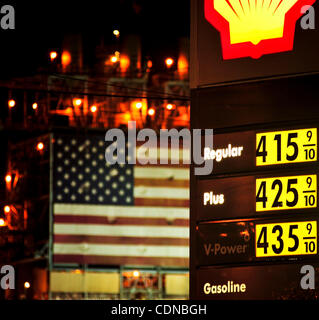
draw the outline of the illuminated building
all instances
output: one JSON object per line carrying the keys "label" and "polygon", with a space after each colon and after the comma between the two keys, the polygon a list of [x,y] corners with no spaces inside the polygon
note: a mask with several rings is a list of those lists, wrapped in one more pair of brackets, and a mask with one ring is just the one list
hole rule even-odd
{"label": "illuminated building", "polygon": [[[63,143],[63,152],[70,153],[67,158],[63,153],[63,161],[74,163],[75,159],[89,161],[80,154],[73,155],[72,142],[80,149],[77,138],[86,136],[89,144],[98,136],[103,138],[107,129],[116,128],[127,128],[128,121],[136,121],[137,130],[147,127],[154,129],[189,128],[189,112],[188,53],[184,47],[173,59],[169,72],[164,62],[167,56],[142,56],[140,36],[126,36],[121,32],[121,37],[115,35],[121,48],[104,45],[96,47],[96,61],[89,68],[84,65],[81,38],[75,35],[71,40],[67,35],[59,54],[49,56],[53,62],[49,67],[56,68],[54,74],[15,79],[15,87],[8,90],[8,97],[16,97],[13,111],[18,110],[23,116],[17,118],[15,113],[11,113],[10,126],[20,125],[30,133],[20,137],[18,142],[8,144],[7,172],[15,172],[11,179],[3,177],[7,183],[6,197],[10,202],[2,211],[8,219],[4,219],[0,231],[11,235],[3,239],[12,249],[7,255],[7,262],[28,260],[17,267],[23,291],[16,290],[16,298],[25,293],[36,299],[93,298],[121,298],[134,299],[140,296],[149,299],[168,297],[188,298],[188,242],[187,235],[182,235],[180,239],[161,237],[157,239],[141,239],[114,234],[112,239],[105,234],[102,243],[111,255],[102,262],[75,259],[73,263],[56,254],[64,244],[60,234],[54,234],[49,230],[58,219],[56,210],[61,203],[56,189],[62,181],[54,179],[57,174],[70,182],[70,186],[64,185],[63,191],[73,201],[75,195],[66,191],[75,185],[80,191],[80,181],[74,178],[74,169],[80,175],[77,164],[61,170],[54,166],[59,161],[60,153],[56,151],[60,144],[59,136]],[[135,217],[132,212],[133,222],[141,224],[145,219],[148,224],[140,227],[147,236],[160,223],[170,232],[179,222],[173,221],[167,216],[170,212],[164,195],[160,209],[141,210],[146,219]],[[174,257],[152,259],[135,245],[136,241],[148,250],[155,250],[148,242],[156,244],[166,255],[172,245],[180,246],[184,258]],[[171,169],[161,170],[162,182],[169,188],[182,183],[183,195],[188,189],[188,168],[183,168],[183,180],[178,181],[168,175]],[[172,208],[172,215],[181,215],[183,234],[188,229],[187,200],[183,198],[178,208]],[[105,175],[102,180],[97,180],[97,188],[103,188],[103,203],[113,208],[107,201],[115,201],[114,195],[110,198],[106,191],[114,186]],[[120,228],[122,222],[132,224],[131,218],[114,218],[110,216],[106,219],[111,227]],[[112,253],[126,246],[134,250],[136,257],[117,256]],[[136,178],[137,188],[149,188],[152,192],[160,190],[157,186],[143,185],[142,179]],[[94,163],[103,153],[99,151],[98,155],[91,154],[90,164],[83,169],[93,171]],[[84,239],[82,248],[92,249],[91,242]],[[75,136],[66,144],[61,135]],[[152,167],[140,172],[141,177],[149,172]],[[115,172],[110,170],[110,180],[115,179]],[[117,187],[118,197],[125,191]],[[25,239],[21,236],[24,232],[30,235]],[[153,217],[162,213],[159,221]],[[124,186],[130,193],[128,181]],[[112,246],[119,239],[124,242]],[[91,199],[95,191],[91,188]],[[136,262],[133,269],[131,261]],[[28,93],[23,89],[28,86]]]}

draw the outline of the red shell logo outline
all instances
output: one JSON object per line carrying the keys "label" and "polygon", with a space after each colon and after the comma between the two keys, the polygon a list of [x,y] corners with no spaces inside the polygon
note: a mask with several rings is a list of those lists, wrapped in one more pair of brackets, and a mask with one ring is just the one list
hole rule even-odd
{"label": "red shell logo outline", "polygon": [[[205,1],[204,6],[205,17],[208,22],[220,32],[222,48],[223,59],[227,60],[246,57],[257,59],[263,55],[288,51],[294,50],[293,49],[296,22],[303,14],[301,12],[301,8],[306,5],[310,6],[317,0],[297,0],[287,12],[283,13],[281,36],[268,37],[254,41],[256,42],[236,40],[232,43],[231,39],[235,38],[233,34],[231,34],[231,21],[226,20],[224,13],[221,11],[220,2],[224,1],[224,7],[229,6],[227,9],[231,12],[232,15],[236,14],[236,18],[243,26],[246,20],[241,18],[236,12],[235,6],[232,6],[231,1],[232,1],[233,5],[235,0],[203,0]],[[257,4],[264,3],[265,0],[245,0],[247,6],[248,2],[249,10],[253,7],[257,7]],[[276,3],[276,10],[283,4],[285,0],[279,0],[278,5]],[[242,0],[237,0],[241,7],[240,8],[244,11]],[[243,40],[247,34],[244,34],[242,38]],[[246,23],[251,23],[248,18]],[[270,0],[269,8],[272,1],[274,0]],[[252,7],[249,3],[254,4]],[[219,12],[215,9],[218,7]]]}

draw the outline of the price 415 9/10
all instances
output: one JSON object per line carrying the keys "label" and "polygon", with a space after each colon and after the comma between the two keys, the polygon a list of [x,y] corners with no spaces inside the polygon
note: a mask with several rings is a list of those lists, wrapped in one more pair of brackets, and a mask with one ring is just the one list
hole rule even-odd
{"label": "price 415 9/10", "polygon": [[287,131],[281,131],[258,133],[256,136],[256,166],[281,164],[313,161],[317,161],[317,128],[311,128],[309,129],[299,129]]}

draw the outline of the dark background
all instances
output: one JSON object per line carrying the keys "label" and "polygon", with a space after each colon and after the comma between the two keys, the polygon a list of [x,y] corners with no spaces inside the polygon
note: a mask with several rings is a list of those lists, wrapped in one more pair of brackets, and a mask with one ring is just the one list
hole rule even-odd
{"label": "dark background", "polygon": [[13,76],[27,75],[36,73],[38,67],[48,64],[48,53],[52,50],[58,50],[61,46],[64,34],[81,33],[83,37],[84,63],[89,64],[94,60],[94,49],[103,37],[105,44],[114,42],[113,29],[119,29],[122,37],[129,33],[140,34],[144,53],[151,55],[170,54],[170,50],[175,50],[177,39],[184,36],[189,37],[190,21],[189,15],[190,5],[189,0],[150,0],[113,0],[99,1],[95,0],[87,1],[63,1],[59,0],[38,2],[34,1],[20,1],[1,2],[0,7],[6,4],[14,6],[16,30],[0,30],[0,78],[9,78]]}

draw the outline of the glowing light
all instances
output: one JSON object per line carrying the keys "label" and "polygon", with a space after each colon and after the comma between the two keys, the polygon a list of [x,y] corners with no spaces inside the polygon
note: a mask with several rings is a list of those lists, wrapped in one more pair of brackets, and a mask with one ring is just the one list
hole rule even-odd
{"label": "glowing light", "polygon": [[151,60],[148,60],[147,62],[147,66],[149,69],[152,68],[153,64]]}
{"label": "glowing light", "polygon": [[133,271],[133,276],[136,278],[140,276],[140,272],[138,270],[134,270],[136,271]]}
{"label": "glowing light", "polygon": [[142,102],[137,102],[135,106],[136,106],[137,109],[141,109],[143,105]]}
{"label": "glowing light", "polygon": [[63,51],[61,58],[61,62],[63,66],[64,67],[68,66],[71,62],[72,58],[71,59],[71,54],[67,51]]}
{"label": "glowing light", "polygon": [[155,109],[154,108],[150,108],[148,111],[148,115],[151,116],[153,116],[155,113]]}
{"label": "glowing light", "polygon": [[165,61],[166,66],[169,68],[174,64],[174,60],[171,58],[167,58]]}
{"label": "glowing light", "polygon": [[11,108],[15,107],[16,103],[15,100],[11,99],[8,101],[8,106]]}
{"label": "glowing light", "polygon": [[83,102],[82,99],[78,98],[74,98],[76,99],[73,99],[73,105],[78,107],[81,106],[82,102]]}
{"label": "glowing light", "polygon": [[78,269],[75,269],[73,272],[73,273],[78,274],[82,274],[82,270]]}
{"label": "glowing light", "polygon": [[117,50],[112,57],[111,55],[111,62],[114,63],[118,62],[119,60],[119,58],[120,54]]}
{"label": "glowing light", "polygon": [[31,285],[30,284],[29,282],[25,282],[24,284],[24,288],[29,289]]}
{"label": "glowing light", "polygon": [[53,51],[50,52],[50,57],[51,61],[55,60],[57,57],[57,52]]}
{"label": "glowing light", "polygon": [[121,55],[120,60],[120,67],[122,72],[126,72],[128,69],[130,64],[130,60],[128,56],[124,55]]}
{"label": "glowing light", "polygon": [[32,104],[33,111],[34,109],[35,111],[38,107],[38,104],[36,102]]}
{"label": "glowing light", "polygon": [[10,213],[11,209],[9,205],[6,205],[4,208],[4,212],[6,213]]}
{"label": "glowing light", "polygon": [[171,104],[167,104],[166,107],[167,110],[171,110],[175,107]]}
{"label": "glowing light", "polygon": [[119,37],[120,33],[119,30],[115,29],[114,31],[113,29],[113,35],[116,35],[114,36]]}
{"label": "glowing light", "polygon": [[36,147],[38,151],[42,151],[44,148],[44,144],[41,142],[40,141],[37,145],[37,147]]}
{"label": "glowing light", "polygon": [[123,121],[124,119],[125,123],[129,123],[127,122],[131,121],[131,113],[129,112],[125,112],[123,115]]}
{"label": "glowing light", "polygon": [[7,174],[9,175],[6,175],[5,180],[8,184],[9,183],[13,180],[12,179],[11,175]]}
{"label": "glowing light", "polygon": [[2,218],[0,218],[0,227],[4,227],[6,224],[5,220]]}
{"label": "glowing light", "polygon": [[181,55],[178,59],[177,64],[178,72],[182,74],[186,74],[188,72],[188,68],[189,66],[187,58],[186,59],[185,55]]}
{"label": "glowing light", "polygon": [[97,111],[97,107],[94,105],[93,105],[90,107],[90,111],[93,113],[95,113]]}
{"label": "glowing light", "polygon": [[227,233],[222,233],[221,232],[220,237],[227,237],[228,236]]}
{"label": "glowing light", "polygon": [[118,57],[114,55],[112,56],[111,57],[111,61],[112,63],[116,63],[118,61]]}
{"label": "glowing light", "polygon": [[115,51],[114,53],[115,54],[110,57],[110,61],[113,63],[116,63],[120,61],[120,53],[119,51]]}
{"label": "glowing light", "polygon": [[248,230],[247,230],[240,232],[241,237],[242,236],[244,236],[248,237],[249,235],[249,234]]}

